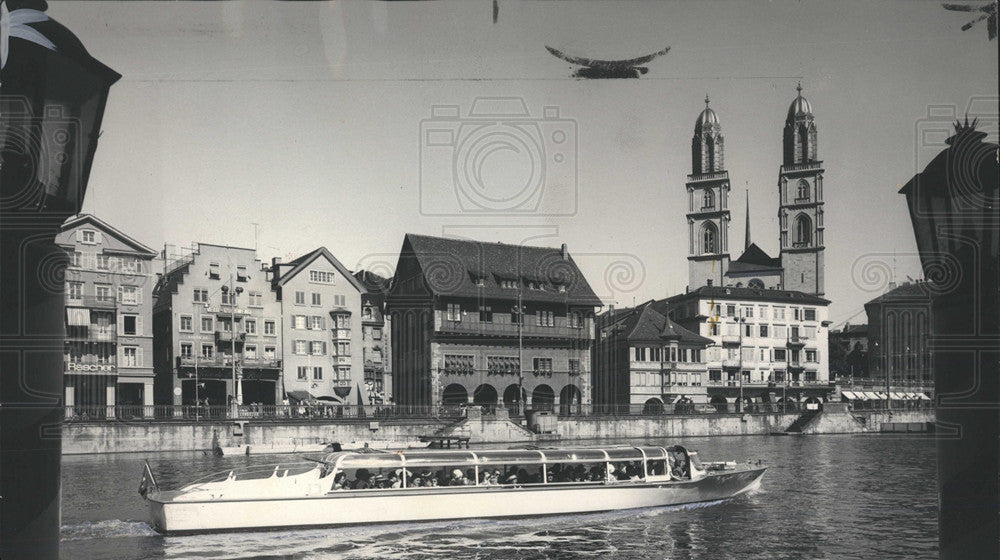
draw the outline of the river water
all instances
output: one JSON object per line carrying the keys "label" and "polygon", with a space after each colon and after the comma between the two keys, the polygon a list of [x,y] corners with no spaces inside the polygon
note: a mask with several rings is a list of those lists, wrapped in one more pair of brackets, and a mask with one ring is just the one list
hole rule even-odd
{"label": "river water", "polygon": [[170,487],[210,473],[248,465],[293,461],[293,456],[214,457],[200,452],[114,455],[66,456],[63,460],[63,524],[61,550],[63,558],[137,559],[156,558],[271,558],[502,559],[573,559],[577,558],[694,559],[737,558],[774,559],[937,558],[936,452],[933,439],[917,436],[847,435],[835,436],[688,438],[670,441],[649,441],[659,445],[679,443],[698,450],[702,460],[765,460],[770,467],[759,489],[729,501],[701,507],[662,508],[524,520],[439,522],[323,529],[164,537],[151,530],[144,502],[136,492],[144,458],[148,457],[162,487]]}

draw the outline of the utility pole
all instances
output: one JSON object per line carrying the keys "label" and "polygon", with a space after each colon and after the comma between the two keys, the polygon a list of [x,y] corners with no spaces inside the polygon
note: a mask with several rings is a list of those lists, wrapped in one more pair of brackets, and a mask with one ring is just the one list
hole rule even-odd
{"label": "utility pole", "polygon": [[232,407],[233,417],[237,417],[238,408],[242,403],[241,377],[237,379],[236,348],[236,335],[235,314],[236,296],[244,291],[242,287],[234,287],[234,278],[231,272],[229,285],[224,285],[221,290],[224,295],[229,294],[227,297],[230,308],[230,329],[231,343],[232,377],[234,399]]}
{"label": "utility pole", "polygon": [[523,324],[525,319],[525,315],[522,303],[522,294],[523,288],[520,283],[522,279],[518,279],[519,287],[517,299],[518,327],[518,394],[519,414],[523,415],[526,414],[524,400],[523,377]]}
{"label": "utility pole", "polygon": [[743,340],[743,324],[745,320],[742,306],[739,308],[737,321],[739,330],[739,359],[738,363],[739,373],[739,389],[738,412],[742,413],[744,404],[743,403],[744,396],[743,391],[743,369],[742,371],[743,361],[742,357],[743,353],[743,348],[742,344]]}

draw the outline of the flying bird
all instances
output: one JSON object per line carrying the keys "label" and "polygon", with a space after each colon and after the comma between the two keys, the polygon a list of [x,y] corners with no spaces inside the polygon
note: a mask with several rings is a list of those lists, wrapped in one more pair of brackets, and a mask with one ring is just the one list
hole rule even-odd
{"label": "flying bird", "polygon": [[671,47],[667,47],[660,51],[637,58],[622,60],[599,60],[569,55],[550,46],[545,47],[553,55],[572,64],[582,66],[573,73],[573,77],[596,79],[637,78],[648,72],[648,67],[642,66],[665,54],[669,51]]}
{"label": "flying bird", "polygon": [[980,21],[986,20],[987,31],[989,40],[994,40],[997,36],[997,17],[998,13],[996,1],[976,7],[968,4],[950,4],[946,3],[942,5],[946,10],[964,12],[983,12],[977,18],[970,21],[963,25],[961,29],[965,31],[971,28]]}

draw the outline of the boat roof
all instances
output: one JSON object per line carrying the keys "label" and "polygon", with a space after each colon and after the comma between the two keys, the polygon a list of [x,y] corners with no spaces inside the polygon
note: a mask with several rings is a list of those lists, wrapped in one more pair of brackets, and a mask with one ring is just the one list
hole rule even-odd
{"label": "boat roof", "polygon": [[614,446],[597,448],[499,449],[467,450],[403,450],[387,453],[374,453],[338,452],[327,454],[323,461],[340,469],[392,469],[408,467],[440,467],[481,466],[511,464],[539,464],[626,461],[666,459],[668,448],[656,446],[638,446],[634,447]]}

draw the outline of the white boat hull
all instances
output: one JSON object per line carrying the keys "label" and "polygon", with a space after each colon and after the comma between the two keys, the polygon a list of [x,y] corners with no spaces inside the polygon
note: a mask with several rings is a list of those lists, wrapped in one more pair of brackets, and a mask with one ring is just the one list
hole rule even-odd
{"label": "white boat hull", "polygon": [[695,481],[649,483],[643,482],[627,482],[534,485],[522,487],[497,486],[421,488],[376,490],[339,491],[313,497],[231,500],[173,501],[170,493],[154,493],[149,496],[152,521],[155,529],[163,533],[180,533],[323,526],[478,518],[523,517],[595,512],[710,502],[729,498],[747,491],[755,485],[763,474],[764,468],[710,475]]}

